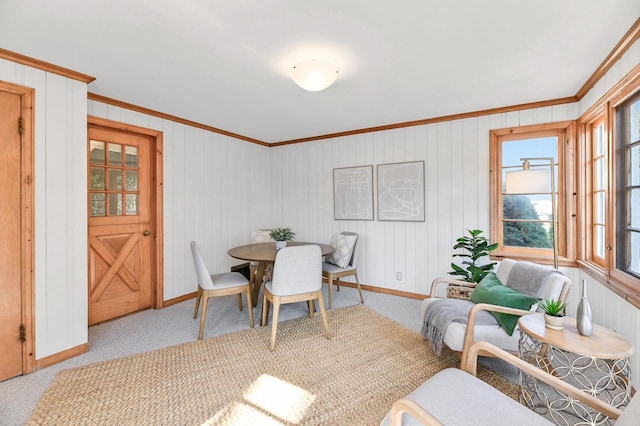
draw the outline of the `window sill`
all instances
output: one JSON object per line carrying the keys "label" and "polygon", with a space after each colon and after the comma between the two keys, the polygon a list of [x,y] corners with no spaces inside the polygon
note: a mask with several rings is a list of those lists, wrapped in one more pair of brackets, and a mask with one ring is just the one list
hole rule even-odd
{"label": "window sill", "polygon": [[[511,259],[521,261],[527,261],[545,265],[553,265],[553,258],[546,256],[537,256],[529,254],[519,253],[499,252],[495,252],[490,255],[490,259],[495,261],[499,261],[505,259]],[[577,267],[578,265],[576,261],[561,257],[558,257],[558,266],[571,267]]]}
{"label": "window sill", "polygon": [[633,284],[626,283],[606,275],[603,270],[585,261],[578,261],[577,263],[579,268],[585,272],[598,282],[637,308],[640,308],[640,294],[638,290],[640,287],[640,281],[634,289]]}

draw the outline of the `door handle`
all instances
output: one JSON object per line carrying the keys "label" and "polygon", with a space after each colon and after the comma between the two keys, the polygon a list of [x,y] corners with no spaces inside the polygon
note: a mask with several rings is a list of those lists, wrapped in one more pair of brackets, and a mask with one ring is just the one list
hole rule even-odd
{"label": "door handle", "polygon": [[143,232],[143,236],[149,236],[150,234],[151,233],[147,230],[144,230]]}

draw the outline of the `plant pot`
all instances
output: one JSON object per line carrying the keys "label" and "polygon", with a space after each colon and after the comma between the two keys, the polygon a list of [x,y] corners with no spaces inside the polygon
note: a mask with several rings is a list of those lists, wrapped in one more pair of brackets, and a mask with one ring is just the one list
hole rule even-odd
{"label": "plant pot", "polygon": [[556,330],[562,330],[563,328],[564,316],[553,316],[546,314],[544,314],[545,324],[545,326],[551,329]]}
{"label": "plant pot", "polygon": [[275,241],[275,245],[277,250],[278,250],[287,246],[287,241]]}

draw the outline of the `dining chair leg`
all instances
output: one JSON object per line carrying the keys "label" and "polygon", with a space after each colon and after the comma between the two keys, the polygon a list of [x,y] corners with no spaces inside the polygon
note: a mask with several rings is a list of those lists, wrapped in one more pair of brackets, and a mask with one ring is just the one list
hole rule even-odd
{"label": "dining chair leg", "polygon": [[[252,303],[251,296],[251,286],[247,284],[246,290],[247,304],[249,313],[250,325],[251,328],[254,328],[254,316]],[[241,297],[241,294],[238,295]]]}
{"label": "dining chair leg", "polygon": [[331,334],[328,323],[327,319],[326,310],[325,311],[323,296],[322,291],[318,292],[318,296],[320,311],[324,326],[325,330],[325,336],[328,340],[329,339],[331,338]]}
{"label": "dining chair leg", "polygon": [[339,276],[336,280],[337,291],[339,292],[340,290],[340,278]]}
{"label": "dining chair leg", "polygon": [[309,317],[313,317],[313,314],[315,310],[315,306],[313,300],[309,300],[307,301],[309,313]]}
{"label": "dining chair leg", "polygon": [[273,301],[273,309],[272,328],[270,350],[273,351],[275,346],[276,336],[277,330],[278,320],[280,305],[280,299],[276,296]]}
{"label": "dining chair leg", "polygon": [[208,305],[208,296],[206,293],[202,295],[202,311],[200,323],[199,333],[198,340],[202,340],[203,336],[204,328],[206,320],[206,316]]}
{"label": "dining chair leg", "polygon": [[199,306],[201,300],[202,294],[202,290],[200,286],[198,284],[198,289],[196,298],[196,302],[194,312],[193,318],[196,319],[198,314]]}
{"label": "dining chair leg", "polygon": [[239,310],[242,311],[243,309],[242,294],[240,293],[237,294],[238,304]]}
{"label": "dining chair leg", "polygon": [[333,276],[332,274],[328,274],[328,285],[329,303],[329,309],[332,309],[332,292],[333,280]]}
{"label": "dining chair leg", "polygon": [[262,312],[261,319],[261,326],[266,326],[267,322],[268,313],[269,305],[268,296],[267,298],[266,292],[263,298]]}
{"label": "dining chair leg", "polygon": [[363,296],[361,288],[358,277],[357,273],[355,273],[355,278],[359,294],[361,302],[362,303],[364,303]]}

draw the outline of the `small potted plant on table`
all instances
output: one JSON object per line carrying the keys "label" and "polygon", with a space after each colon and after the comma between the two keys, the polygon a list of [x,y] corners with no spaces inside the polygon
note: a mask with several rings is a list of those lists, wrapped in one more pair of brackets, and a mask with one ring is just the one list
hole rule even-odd
{"label": "small potted plant on table", "polygon": [[563,330],[564,315],[564,311],[566,306],[566,303],[559,300],[551,299],[546,299],[540,304],[540,308],[544,311],[545,326],[549,328],[555,330]]}
{"label": "small potted plant on table", "polygon": [[270,236],[275,242],[276,248],[278,249],[286,247],[288,241],[293,241],[295,234],[289,227],[284,228],[276,228],[271,231]]}

